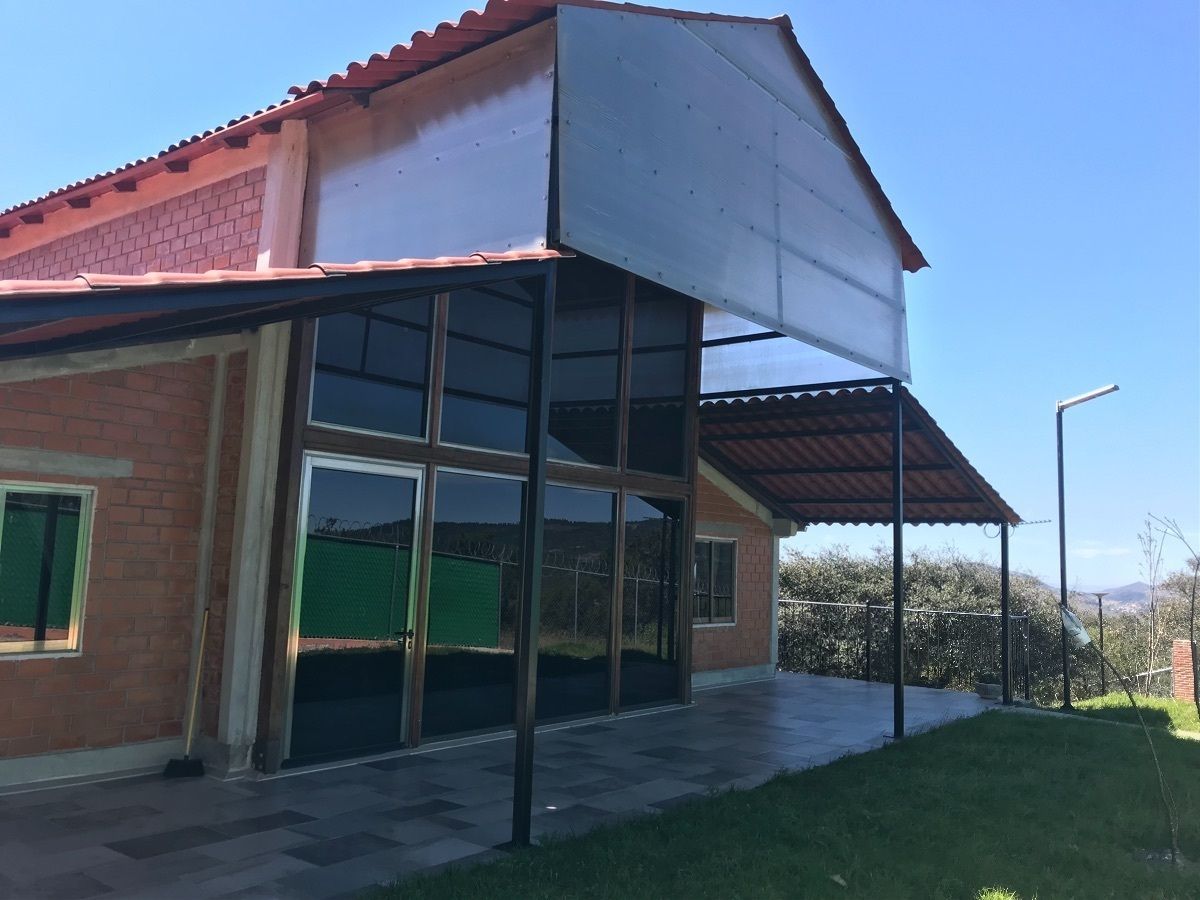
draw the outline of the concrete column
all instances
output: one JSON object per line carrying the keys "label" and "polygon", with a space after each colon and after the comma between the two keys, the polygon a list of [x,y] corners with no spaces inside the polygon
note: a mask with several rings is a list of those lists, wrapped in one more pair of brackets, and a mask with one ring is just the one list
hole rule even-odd
{"label": "concrete column", "polygon": [[[248,356],[247,379],[224,650],[217,754],[225,759],[213,759],[214,768],[235,772],[251,767],[251,748],[256,738],[263,653],[268,574],[274,515],[291,323],[260,327],[251,337]],[[285,121],[269,155],[257,269],[297,266],[308,156],[306,122]]]}

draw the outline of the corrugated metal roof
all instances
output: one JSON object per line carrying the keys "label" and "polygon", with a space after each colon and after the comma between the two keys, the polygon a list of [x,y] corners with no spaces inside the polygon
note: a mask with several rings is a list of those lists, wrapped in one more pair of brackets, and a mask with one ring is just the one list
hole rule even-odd
{"label": "corrugated metal roof", "polygon": [[407,44],[396,44],[389,52],[372,54],[367,60],[350,63],[344,71],[288,89],[291,96],[280,103],[231,120],[224,125],[187,137],[156,153],[59,188],[0,212],[0,238],[7,237],[13,227],[25,227],[23,217],[32,219],[68,205],[85,203],[92,196],[116,189],[117,185],[179,168],[189,160],[224,147],[241,146],[255,134],[276,131],[283,119],[303,118],[352,100],[355,94],[364,94],[399,82],[552,16],[559,5],[582,6],[677,18],[773,25],[782,28],[801,68],[813,79],[820,101],[846,145],[869,190],[895,231],[906,270],[915,271],[929,265],[899,218],[833,102],[796,39],[790,20],[786,15],[769,19],[695,12],[597,0],[489,0],[482,11],[468,10],[455,22],[444,21],[431,31],[417,31]]}
{"label": "corrugated metal roof", "polygon": [[[789,396],[703,403],[700,415],[700,448],[704,458],[779,515],[804,524],[885,524],[892,521],[891,474],[893,396],[887,388],[880,387]],[[1019,523],[1020,518],[960,452],[911,393],[901,387],[904,404],[904,481],[905,521],[916,524],[950,524]]]}
{"label": "corrugated metal roof", "polygon": [[[455,272],[556,259],[567,255],[551,250],[476,253],[469,256],[337,264],[320,263],[304,268],[280,268],[251,271],[215,270],[203,273],[149,273],[142,275],[81,274],[65,281],[0,280],[0,358],[83,349],[91,342],[98,346],[163,340],[166,332],[218,333],[244,328],[249,314],[256,317],[251,324],[288,319],[310,311],[296,308],[335,293],[344,299],[353,292],[339,285],[344,280],[360,286],[363,293],[380,290],[380,276],[446,270]],[[247,288],[240,297],[229,296],[236,288]],[[207,291],[204,302],[187,300]],[[508,278],[508,272],[497,272],[494,281]]]}

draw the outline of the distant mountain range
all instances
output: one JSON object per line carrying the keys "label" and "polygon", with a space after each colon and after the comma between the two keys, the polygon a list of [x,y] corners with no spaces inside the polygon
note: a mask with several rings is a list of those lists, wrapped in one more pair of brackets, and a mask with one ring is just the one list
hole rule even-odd
{"label": "distant mountain range", "polygon": [[[1150,585],[1140,581],[1129,584],[1104,590],[1104,607],[1106,612],[1135,612],[1144,610],[1148,606],[1149,600]],[[1086,608],[1093,609],[1097,606],[1095,592],[1072,592],[1072,602]]]}

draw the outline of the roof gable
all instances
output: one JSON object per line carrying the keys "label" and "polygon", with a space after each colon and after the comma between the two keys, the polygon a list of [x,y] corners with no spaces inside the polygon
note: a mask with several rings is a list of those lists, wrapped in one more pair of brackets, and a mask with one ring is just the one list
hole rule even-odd
{"label": "roof gable", "polygon": [[189,160],[218,150],[243,148],[255,135],[276,133],[284,119],[307,117],[340,105],[356,102],[375,90],[394,84],[554,15],[560,5],[632,12],[691,21],[744,23],[778,27],[800,65],[809,71],[832,130],[841,137],[867,188],[876,197],[900,247],[905,269],[915,272],[928,264],[899,219],[796,40],[789,17],[767,19],[692,12],[594,0],[489,0],[482,11],[467,10],[456,22],[442,22],[432,30],[415,32],[408,44],[397,44],[389,52],[373,54],[366,60],[349,64],[345,71],[289,89],[289,97],[274,105],[235,118],[223,125],[187,137],[154,154],[64,186],[0,212],[0,239],[7,238],[15,228],[36,227],[46,214],[69,208],[86,211],[91,197],[114,190],[127,190],[137,181],[160,173],[186,171]]}

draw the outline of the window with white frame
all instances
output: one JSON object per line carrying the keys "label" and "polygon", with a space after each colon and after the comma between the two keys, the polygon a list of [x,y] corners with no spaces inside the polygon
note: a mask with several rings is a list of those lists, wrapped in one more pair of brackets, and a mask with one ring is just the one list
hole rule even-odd
{"label": "window with white frame", "polygon": [[90,489],[0,482],[0,654],[76,651],[80,646],[83,596],[91,526],[92,496]]}
{"label": "window with white frame", "polygon": [[731,540],[698,538],[695,547],[695,571],[693,595],[693,609],[694,623],[698,625],[734,623],[735,619],[736,543]]}

